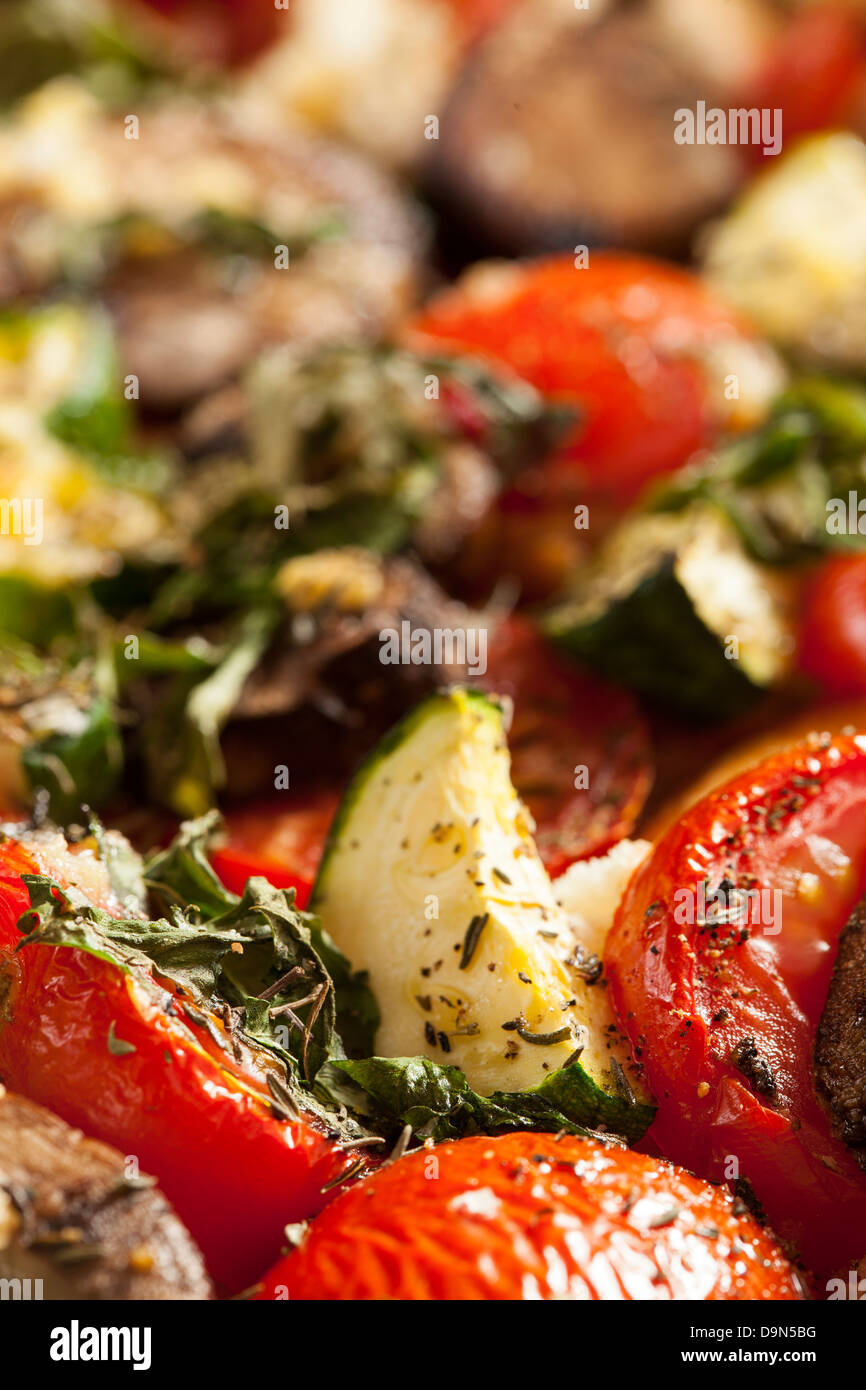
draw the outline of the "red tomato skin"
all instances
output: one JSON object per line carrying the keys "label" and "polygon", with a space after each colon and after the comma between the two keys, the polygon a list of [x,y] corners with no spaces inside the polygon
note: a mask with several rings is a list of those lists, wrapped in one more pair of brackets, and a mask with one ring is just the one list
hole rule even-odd
{"label": "red tomato skin", "polygon": [[[826,999],[839,932],[866,885],[866,835],[859,830],[866,810],[866,736],[838,737],[822,746],[816,739],[768,759],[703,799],[665,834],[629,884],[616,915],[606,948],[606,971],[615,1009],[641,1063],[659,1109],[648,1135],[668,1157],[716,1183],[738,1176],[748,1179],[775,1232],[815,1273],[818,1283],[862,1253],[866,1240],[866,1177],[845,1145],[833,1136],[828,1115],[813,1085],[812,1056],[815,1033]],[[800,872],[810,835],[843,844],[851,865],[836,881],[827,877],[815,902],[802,902],[790,879],[777,934],[753,926],[748,939],[728,941],[697,921],[683,921],[681,892],[694,899],[702,880],[715,887],[722,877],[772,888],[785,881],[781,868]],[[754,1091],[730,1058],[736,1042],[751,1035],[776,1075],[779,1095],[774,1101]]]}
{"label": "red tomato skin", "polygon": [[801,667],[829,692],[839,695],[857,695],[866,693],[866,554],[835,557],[823,563],[808,585],[804,595],[799,649]]}
{"label": "red tomato skin", "polygon": [[338,791],[322,788],[314,791],[278,795],[226,810],[224,814],[226,844],[211,854],[211,865],[227,888],[241,895],[248,877],[262,875],[277,888],[295,888],[297,906],[305,907],[314,881],[329,828],[340,801]]}
{"label": "red tomato skin", "polygon": [[306,906],[312,886],[308,879],[300,877],[278,862],[262,855],[227,846],[213,851],[211,855],[211,865],[225,887],[241,896],[247,881],[250,877],[263,876],[276,888],[295,888],[296,905],[302,909]]}
{"label": "red tomato skin", "polygon": [[[748,107],[782,111],[782,126],[785,140],[847,123],[854,114],[866,78],[866,38],[862,21],[849,4],[825,3],[802,9],[789,18],[743,103]],[[759,161],[763,159],[760,146],[749,146],[746,151]]]}
{"label": "red tomato skin", "polygon": [[288,30],[291,19],[290,6],[276,6],[273,0],[123,0],[123,4],[135,14],[136,9],[155,12],[166,21],[182,30],[198,56],[209,62],[233,65],[242,64],[252,59]]}
{"label": "red tomato skin", "polygon": [[[495,1138],[477,1136],[417,1151],[352,1186],[314,1222],[302,1246],[265,1275],[259,1299],[521,1300],[565,1296],[584,1300],[798,1298],[798,1281],[776,1245],[750,1218],[736,1217],[725,1193],[663,1163],[628,1150],[608,1149],[591,1140],[516,1132]],[[731,1248],[735,1236],[741,1255]]]}
{"label": "red tomato skin", "polygon": [[482,39],[496,27],[516,5],[520,0],[443,0],[453,10],[458,29],[464,42],[468,47]]}
{"label": "red tomato skin", "polygon": [[[69,1123],[135,1157],[142,1172],[152,1173],[199,1245],[214,1279],[229,1293],[245,1288],[281,1249],[284,1225],[317,1212],[332,1195],[321,1190],[355,1162],[358,1155],[341,1153],[313,1121],[283,1122],[271,1112],[264,1071],[229,1061],[203,1029],[185,1026],[158,1004],[140,979],[74,948],[33,945],[14,951],[21,938],[15,923],[30,901],[18,874],[39,869],[23,848],[9,841],[0,848],[0,1069],[7,1086],[54,1111]],[[135,1047],[135,1052],[114,1055],[107,1044],[111,1027],[116,1038]]]}
{"label": "red tomato skin", "polygon": [[629,501],[652,478],[683,465],[692,453],[712,442],[717,427],[701,353],[721,335],[749,335],[742,322],[689,272],[651,259],[612,252],[593,252],[588,267],[577,270],[570,256],[555,256],[525,263],[506,272],[508,290],[493,295],[473,294],[458,284],[432,300],[408,325],[408,341],[421,348],[433,341],[458,351],[471,352],[508,367],[551,399],[576,407],[582,417],[549,466],[553,482],[561,472],[595,492]]}

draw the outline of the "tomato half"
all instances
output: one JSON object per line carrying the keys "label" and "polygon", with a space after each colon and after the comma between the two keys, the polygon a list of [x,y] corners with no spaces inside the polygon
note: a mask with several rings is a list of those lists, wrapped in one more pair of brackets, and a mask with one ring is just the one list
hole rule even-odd
{"label": "tomato half", "polygon": [[7,1085],[138,1162],[141,1171],[152,1173],[199,1245],[215,1280],[230,1292],[243,1288],[279,1253],[285,1223],[306,1218],[323,1206],[343,1173],[357,1163],[357,1153],[340,1151],[318,1120],[304,1114],[294,1123],[278,1119],[272,1109],[264,1057],[244,1048],[237,1056],[220,1017],[190,1017],[181,998],[138,972],[123,973],[115,965],[78,949],[34,944],[15,950],[22,938],[16,924],[30,902],[20,874],[44,872],[66,885],[66,867],[8,840],[0,846],[0,1073]]}
{"label": "tomato half", "polygon": [[443,0],[453,10],[457,26],[464,43],[471,44],[482,38],[499,24],[519,0]]}
{"label": "tomato half", "polygon": [[295,887],[297,906],[305,907],[318,867],[326,836],[340,800],[339,792],[324,789],[308,793],[286,793],[224,812],[226,843],[211,854],[212,866],[227,888],[241,895],[248,877],[262,874],[277,888]]}
{"label": "tomato half", "polygon": [[536,821],[535,841],[548,872],[556,878],[576,859],[599,854],[632,831],[652,784],[652,763],[647,729],[632,695],[609,686],[562,657],[528,620],[514,615],[501,623],[491,642],[483,684],[491,692],[511,697],[514,714],[508,736],[514,784]]}
{"label": "tomato half", "polygon": [[674,1168],[632,1151],[606,1148],[591,1140],[516,1132],[499,1138],[473,1137],[414,1152],[347,1191],[312,1226],[301,1247],[267,1274],[260,1299],[516,1300],[563,1297],[589,1300],[798,1298],[797,1280],[775,1243],[750,1218],[735,1214],[729,1195]]}
{"label": "tomato half", "polygon": [[474,353],[506,366],[552,399],[574,406],[582,417],[557,457],[558,468],[594,492],[629,500],[649,479],[683,465],[693,452],[711,441],[718,423],[721,390],[711,389],[704,357],[726,339],[751,337],[740,320],[690,272],[649,259],[617,253],[592,251],[588,265],[577,269],[570,255],[513,265],[476,268],[426,306],[407,326],[409,341],[429,348],[431,341],[454,350]]}
{"label": "tomato half", "polygon": [[606,946],[606,969],[614,1004],[659,1107],[649,1134],[665,1154],[711,1180],[747,1178],[775,1230],[821,1279],[866,1251],[866,1176],[845,1144],[833,1135],[829,1116],[816,1092],[813,1071],[814,1038],[825,1005],[840,931],[866,887],[866,734],[811,739],[764,761],[701,800],[664,835],[626,889]]}
{"label": "tomato half", "polygon": [[[830,3],[803,7],[787,20],[743,103],[747,107],[782,111],[784,138],[788,141],[799,135],[847,124],[863,95],[866,76],[866,32],[862,19],[850,4]],[[763,162],[759,146],[747,147]]]}
{"label": "tomato half", "polygon": [[866,555],[837,556],[824,562],[805,590],[803,602],[799,650],[801,667],[831,693],[841,695],[866,694]]}
{"label": "tomato half", "polygon": [[276,5],[273,0],[122,0],[121,8],[155,12],[166,25],[166,38],[170,38],[172,30],[178,31],[192,55],[209,63],[242,64],[252,58],[283,34],[289,32],[291,14],[290,5]]}

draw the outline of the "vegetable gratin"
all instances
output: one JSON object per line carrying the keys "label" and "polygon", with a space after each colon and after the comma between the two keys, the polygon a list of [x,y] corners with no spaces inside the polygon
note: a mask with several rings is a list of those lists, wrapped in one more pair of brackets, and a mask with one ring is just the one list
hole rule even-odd
{"label": "vegetable gratin", "polygon": [[[826,1303],[866,1296],[866,6],[855,0],[259,0],[11,0],[0,8],[0,1301],[171,1303],[339,1301],[674,1301],[760,1303],[765,1348]],[[84,1360],[92,1316],[55,1357]],[[748,1311],[706,1334],[750,1339]]]}

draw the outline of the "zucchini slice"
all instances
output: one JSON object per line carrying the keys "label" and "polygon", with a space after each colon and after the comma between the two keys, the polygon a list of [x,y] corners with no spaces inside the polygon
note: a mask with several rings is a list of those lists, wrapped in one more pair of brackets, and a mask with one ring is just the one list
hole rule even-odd
{"label": "zucchini slice", "polygon": [[652,1119],[628,1048],[617,1029],[598,964],[589,965],[537,853],[529,815],[512,786],[502,706],[481,692],[457,688],[430,696],[396,727],[356,775],[335,820],[311,900],[325,930],[368,976],[382,1016],[375,1047],[385,1057],[424,1056],[462,1070],[470,1086],[483,1095],[528,1090],[568,1063],[582,1079],[579,1122],[638,1135]]}
{"label": "zucchini slice", "polygon": [[721,221],[709,227],[703,238],[704,276],[725,299],[746,314],[768,338],[806,361],[862,373],[866,359],[866,144],[851,132],[835,131],[815,135],[795,143],[758,178],[750,181],[742,197]]}
{"label": "zucchini slice", "polygon": [[638,515],[617,528],[590,569],[580,577],[574,592],[545,616],[546,633],[576,657],[609,678],[665,706],[697,718],[725,718],[742,712],[761,692],[780,681],[789,668],[794,645],[789,607],[789,588],[785,578],[749,558],[732,526],[714,509],[695,506],[675,515]]}

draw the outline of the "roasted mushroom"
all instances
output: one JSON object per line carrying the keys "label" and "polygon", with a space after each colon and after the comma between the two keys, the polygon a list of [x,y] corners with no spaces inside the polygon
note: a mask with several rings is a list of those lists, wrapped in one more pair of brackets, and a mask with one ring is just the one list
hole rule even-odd
{"label": "roasted mushroom", "polygon": [[827,1000],[817,1032],[815,1051],[816,1079],[833,1115],[838,1134],[854,1153],[862,1167],[866,1168],[866,898],[856,906],[840,936],[837,958]]}
{"label": "roasted mushroom", "polygon": [[32,1296],[53,1300],[197,1300],[211,1298],[212,1288],[200,1252],[155,1184],[155,1179],[136,1173],[133,1160],[75,1130],[45,1109],[0,1088],[0,1278],[28,1282]]}
{"label": "roasted mushroom", "polygon": [[438,199],[465,221],[476,241],[510,253],[596,243],[670,251],[683,250],[700,220],[726,205],[745,173],[740,151],[730,145],[674,142],[674,122],[677,109],[737,105],[734,94],[761,50],[770,22],[765,5],[747,0],[649,0],[641,5],[594,0],[591,7],[566,6],[558,0],[522,0],[486,41],[467,66],[441,119],[438,142],[431,143],[430,184]]}

